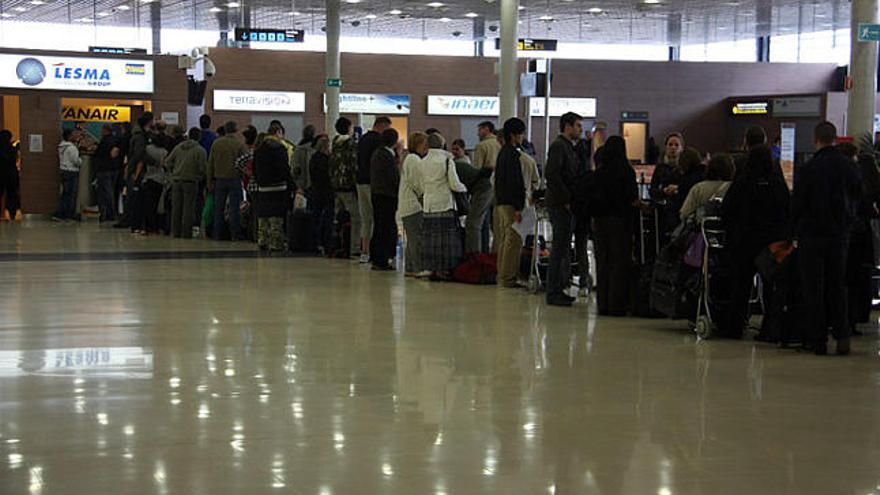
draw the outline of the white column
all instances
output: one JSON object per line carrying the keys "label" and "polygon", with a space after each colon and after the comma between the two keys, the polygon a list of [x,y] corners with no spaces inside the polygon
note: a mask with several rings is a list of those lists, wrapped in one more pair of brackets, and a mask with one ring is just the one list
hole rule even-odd
{"label": "white column", "polygon": [[857,139],[866,134],[873,139],[873,123],[875,111],[875,103],[877,87],[878,53],[878,42],[858,42],[858,23],[877,23],[878,15],[878,0],[852,0],[851,15],[851,46],[850,75],[852,79],[852,89],[849,91],[846,134]]}
{"label": "white column", "polygon": [[[340,79],[340,54],[339,41],[341,24],[339,10],[340,0],[325,0],[326,14],[326,37],[325,70],[325,79]],[[339,117],[339,101],[340,87],[329,87],[325,85],[327,107],[325,119],[325,132],[332,137],[335,133],[334,126],[336,121]]]}
{"label": "white column", "polygon": [[517,53],[518,31],[518,14],[519,0],[501,0],[501,51],[499,69],[500,113],[500,124],[510,118],[517,116]]}

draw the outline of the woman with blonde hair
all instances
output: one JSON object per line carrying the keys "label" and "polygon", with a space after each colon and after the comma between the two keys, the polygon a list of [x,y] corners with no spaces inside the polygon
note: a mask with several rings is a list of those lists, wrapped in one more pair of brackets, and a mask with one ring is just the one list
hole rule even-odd
{"label": "woman with blonde hair", "polygon": [[419,164],[428,151],[427,143],[428,139],[427,133],[415,132],[408,137],[408,153],[401,167],[397,215],[403,226],[405,237],[404,269],[406,277],[424,277],[431,274],[422,269],[421,256],[421,243],[423,216],[422,198],[424,194],[421,183]]}

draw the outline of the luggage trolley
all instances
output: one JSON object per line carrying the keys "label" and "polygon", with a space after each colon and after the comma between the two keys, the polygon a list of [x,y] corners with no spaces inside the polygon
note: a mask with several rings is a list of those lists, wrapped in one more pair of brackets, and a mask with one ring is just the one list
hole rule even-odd
{"label": "luggage trolley", "polygon": [[543,197],[536,202],[535,207],[537,220],[535,226],[532,236],[532,251],[527,288],[529,292],[537,293],[545,288],[545,281],[542,272],[546,274],[549,267],[549,260],[541,260],[541,241],[542,235],[546,240],[548,232],[550,232],[549,223],[549,216],[544,203]]}
{"label": "luggage trolley", "polygon": [[719,294],[723,293],[720,286],[724,268],[721,258],[725,243],[726,234],[720,216],[707,216],[700,222],[700,234],[704,242],[701,272],[701,282],[697,307],[693,329],[699,339],[710,339],[717,327],[717,322],[723,301]]}

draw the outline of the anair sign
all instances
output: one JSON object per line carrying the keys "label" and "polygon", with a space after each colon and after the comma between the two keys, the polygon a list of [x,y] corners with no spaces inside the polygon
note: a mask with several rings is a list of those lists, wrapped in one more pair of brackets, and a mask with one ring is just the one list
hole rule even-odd
{"label": "anair sign", "polygon": [[432,115],[481,116],[488,116],[490,117],[499,115],[499,98],[495,96],[462,96],[440,95],[428,95],[427,114]]}
{"label": "anair sign", "polygon": [[130,107],[124,106],[64,106],[62,109],[61,120],[71,122],[88,122],[117,123],[130,122],[131,118]]}
{"label": "anair sign", "polygon": [[301,113],[305,111],[305,93],[301,92],[267,91],[233,90],[213,90],[213,110],[238,111],[274,112],[287,113]]}
{"label": "anair sign", "polygon": [[130,93],[153,93],[153,62],[148,60],[137,60],[113,58],[89,58],[28,55],[0,54],[0,87],[30,89]]}
{"label": "anair sign", "polygon": [[752,103],[737,103],[733,105],[732,112],[733,115],[763,115],[768,114],[769,110],[768,111],[769,104],[766,102],[754,102]]}

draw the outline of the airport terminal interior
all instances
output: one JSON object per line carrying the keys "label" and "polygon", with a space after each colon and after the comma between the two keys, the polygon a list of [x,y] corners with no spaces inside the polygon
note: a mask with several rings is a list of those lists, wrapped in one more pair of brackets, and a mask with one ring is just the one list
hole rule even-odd
{"label": "airport terminal interior", "polygon": [[880,0],[193,0],[2,0],[0,18],[0,495],[259,495],[617,495],[876,495],[880,490],[880,110],[877,98]]}

